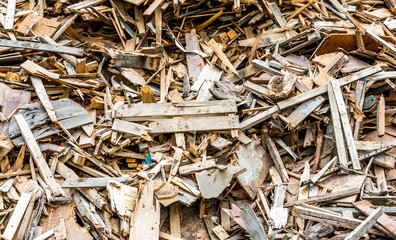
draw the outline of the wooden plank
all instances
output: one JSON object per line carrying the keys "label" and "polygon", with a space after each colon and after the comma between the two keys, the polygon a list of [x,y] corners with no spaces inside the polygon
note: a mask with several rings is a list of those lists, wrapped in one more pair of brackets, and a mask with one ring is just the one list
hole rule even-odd
{"label": "wooden plank", "polygon": [[153,119],[173,117],[184,116],[211,115],[227,114],[232,113],[236,113],[237,109],[235,101],[225,100],[220,101],[200,102],[193,101],[172,103],[155,103],[135,104],[131,106],[123,105],[116,110],[115,115],[116,118],[123,118],[132,121],[145,121]]}
{"label": "wooden plank", "polygon": [[[389,234],[391,234],[395,239],[396,235],[396,220],[388,215],[386,213],[382,212],[380,217],[376,220],[381,226],[387,230]],[[355,202],[353,203],[354,207],[367,216],[371,215],[377,209],[371,203],[366,200],[362,200],[364,201]]]}
{"label": "wooden plank", "polygon": [[164,0],[155,0],[145,11],[143,14],[143,15],[148,16],[152,15],[153,12],[161,5]]}
{"label": "wooden plank", "polygon": [[[204,80],[203,81],[198,93],[198,95],[196,99],[196,101],[201,102],[209,101],[212,97],[212,95],[209,90],[209,89],[214,87],[215,83],[215,82],[219,81],[221,77],[223,72],[220,69],[213,65],[209,69],[204,76],[199,75],[197,83],[201,81],[202,78]],[[194,87],[195,83],[193,86]]]}
{"label": "wooden plank", "polygon": [[255,213],[251,207],[248,205],[244,205],[246,206],[241,209],[240,215],[246,227],[246,228],[250,235],[251,239],[256,240],[266,240],[268,239],[266,235],[263,227],[261,223],[258,219]]}
{"label": "wooden plank", "polygon": [[122,183],[126,182],[130,182],[134,179],[133,178],[127,177],[117,177],[113,178],[66,178],[62,185],[62,188],[81,188],[102,187],[106,187],[109,180],[120,182]]}
{"label": "wooden plank", "polygon": [[200,117],[187,117],[167,119],[158,119],[152,120],[153,122],[149,124],[149,128],[151,129],[151,133],[168,133],[185,132],[200,131],[223,130],[230,130],[239,128],[239,118],[235,115],[228,116],[222,116]]}
{"label": "wooden plank", "polygon": [[[186,53],[187,66],[188,70],[189,78],[194,82],[198,80],[198,77],[202,69],[203,64],[203,60],[202,59],[198,54]],[[186,49],[187,51],[196,50],[200,50],[198,40],[196,33],[196,29],[192,29],[190,32],[185,34],[186,42]]]}
{"label": "wooden plank", "polygon": [[35,88],[35,92],[36,92],[39,98],[41,103],[44,107],[50,119],[53,123],[56,123],[58,121],[56,116],[55,111],[51,103],[47,94],[44,86],[40,78],[33,76],[30,77],[33,87]]}
{"label": "wooden plank", "polygon": [[[334,92],[332,86],[329,84],[327,85],[328,89],[328,94],[331,113],[333,127],[334,129],[335,138],[336,142],[337,154],[339,161],[340,166],[346,168],[348,167],[348,162],[346,148],[344,140],[344,137],[341,124],[337,103],[335,99]],[[342,170],[343,173],[345,173],[345,170]]]}
{"label": "wooden plank", "polygon": [[32,195],[29,193],[22,193],[22,194],[13,212],[5,230],[4,229],[3,236],[7,239],[13,239],[14,236],[23,218],[25,211],[27,208],[30,201]]}
{"label": "wooden plank", "polygon": [[140,136],[144,134],[146,134],[149,129],[143,125],[131,122],[118,119],[115,119],[112,126],[112,130],[115,131],[130,134],[134,136]]}
{"label": "wooden plank", "polygon": [[20,48],[29,49],[37,51],[40,51],[51,52],[69,54],[79,56],[83,56],[83,49],[73,47],[69,47],[60,45],[53,45],[34,42],[20,41],[14,41],[10,40],[0,39],[0,46],[10,47],[15,48]]}
{"label": "wooden plank", "polygon": [[346,139],[347,146],[352,163],[355,170],[361,170],[360,162],[358,160],[358,154],[355,146],[355,142],[353,138],[352,130],[350,124],[346,108],[342,93],[339,82],[332,79],[330,82],[333,88],[333,91],[334,95],[337,105],[340,116],[341,121],[345,139]]}
{"label": "wooden plank", "polygon": [[305,199],[297,201],[289,202],[285,204],[285,207],[290,207],[295,205],[308,204],[315,203],[326,202],[346,197],[361,193],[360,192],[360,188],[352,188],[345,190],[336,192],[332,192],[321,196],[312,197]]}
{"label": "wooden plank", "polygon": [[36,164],[39,169],[41,175],[46,184],[49,186],[54,196],[60,196],[63,192],[53,176],[51,171],[40,149],[38,144],[35,139],[32,132],[23,116],[18,114],[13,117],[21,131],[21,133]]}
{"label": "wooden plank", "polygon": [[370,214],[364,221],[347,236],[344,240],[359,240],[363,235],[367,233],[369,229],[373,227],[376,223],[377,219],[381,216],[382,212],[381,208],[378,208]]}
{"label": "wooden plank", "polygon": [[186,165],[179,167],[179,173],[182,175],[193,174],[193,173],[209,169],[217,167],[214,161],[215,160],[205,160],[207,161],[195,163]]}
{"label": "wooden plank", "polygon": [[170,227],[171,235],[175,237],[180,238],[181,236],[180,215],[180,208],[179,203],[172,203],[174,204],[170,205],[169,212],[170,210]]}
{"label": "wooden plank", "polygon": [[7,3],[7,9],[6,16],[4,22],[4,30],[8,31],[13,30],[14,23],[14,19],[16,7],[16,0],[8,0]]}
{"label": "wooden plank", "polygon": [[292,128],[296,128],[299,124],[303,122],[305,118],[309,116],[312,112],[322,104],[325,100],[322,96],[318,96],[314,98],[307,101],[303,103],[299,106],[287,117],[291,123]]}

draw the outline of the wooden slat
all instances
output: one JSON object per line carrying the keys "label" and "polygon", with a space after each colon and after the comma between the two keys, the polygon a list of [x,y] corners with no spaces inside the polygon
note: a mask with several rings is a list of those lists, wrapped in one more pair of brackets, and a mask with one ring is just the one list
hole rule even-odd
{"label": "wooden slat", "polygon": [[55,196],[59,196],[63,193],[60,187],[53,176],[51,171],[40,149],[38,144],[35,139],[32,132],[23,116],[17,113],[14,117],[24,139],[33,158],[38,168],[42,177],[45,182],[50,188],[52,192]]}

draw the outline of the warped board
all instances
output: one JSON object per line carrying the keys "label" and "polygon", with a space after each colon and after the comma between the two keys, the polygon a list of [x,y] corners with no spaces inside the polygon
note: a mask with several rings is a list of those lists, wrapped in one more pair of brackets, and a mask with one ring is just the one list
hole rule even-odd
{"label": "warped board", "polygon": [[115,115],[116,118],[122,118],[126,120],[135,121],[146,121],[152,119],[156,119],[173,117],[184,116],[212,115],[220,114],[237,113],[236,101],[225,100],[223,101],[195,102],[195,101],[186,102],[168,103],[154,103],[136,104],[131,107],[127,105],[123,105],[118,109],[116,110]]}
{"label": "warped board", "polygon": [[167,133],[188,132],[201,131],[224,130],[230,130],[239,128],[239,121],[238,116],[234,115],[230,115],[228,116],[221,116],[199,117],[178,117],[170,119],[159,119],[153,120],[153,122],[149,124],[149,128],[151,128],[151,133]]}
{"label": "warped board", "polygon": [[[52,101],[51,103],[54,109],[59,122],[67,129],[71,129],[77,127],[91,123],[92,123],[92,119],[88,112],[79,104],[69,99],[59,99],[61,100]],[[33,104],[28,104],[21,107],[22,110],[19,112],[24,118],[27,122],[30,129],[31,129],[36,140],[44,138],[52,135],[56,133],[58,129],[55,128],[51,129],[50,124],[50,120],[47,113],[44,108],[40,103],[35,103]],[[21,135],[20,131],[13,117],[9,125],[9,129],[8,136],[12,139],[14,144],[18,146],[24,143],[23,138],[19,136]]]}

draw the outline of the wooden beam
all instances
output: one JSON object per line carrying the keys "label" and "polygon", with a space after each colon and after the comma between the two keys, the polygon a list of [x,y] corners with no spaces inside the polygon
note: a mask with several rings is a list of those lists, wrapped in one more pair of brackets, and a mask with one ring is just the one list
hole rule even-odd
{"label": "wooden beam", "polygon": [[26,143],[31,154],[37,166],[44,181],[49,187],[54,195],[55,196],[59,196],[63,193],[59,185],[54,178],[45,158],[40,150],[39,146],[34,137],[32,132],[23,116],[17,113],[14,118]]}

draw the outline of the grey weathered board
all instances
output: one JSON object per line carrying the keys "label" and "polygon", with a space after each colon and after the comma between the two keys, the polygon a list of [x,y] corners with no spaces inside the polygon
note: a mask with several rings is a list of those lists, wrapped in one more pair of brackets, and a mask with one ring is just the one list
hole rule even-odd
{"label": "grey weathered board", "polygon": [[[67,129],[71,129],[77,127],[87,124],[92,123],[92,119],[88,112],[79,104],[69,99],[59,99],[61,100],[52,101],[51,103],[54,109],[59,122]],[[36,140],[53,135],[57,132],[56,128],[51,129],[50,124],[50,120],[47,113],[42,105],[38,103],[34,103],[32,104],[28,104],[21,107],[20,113],[26,120],[30,129],[31,129]],[[8,135],[16,146],[21,146],[24,142],[22,137],[20,137],[21,133],[13,117],[10,122]]]}

